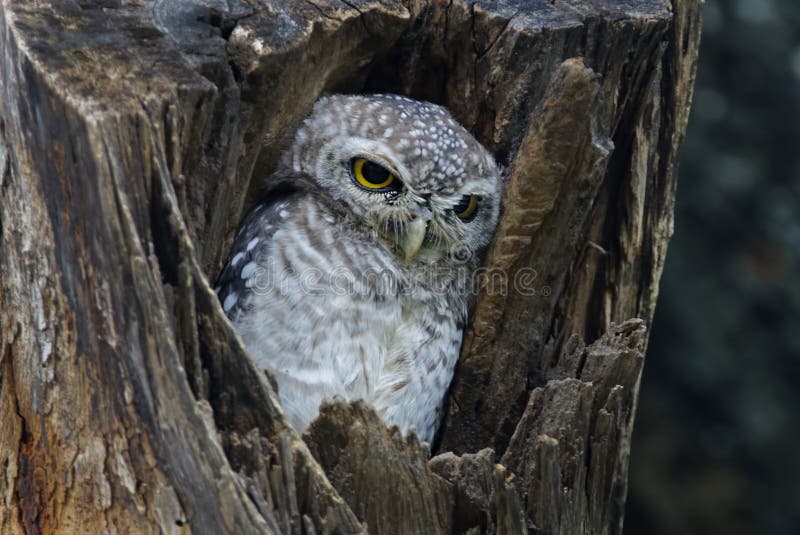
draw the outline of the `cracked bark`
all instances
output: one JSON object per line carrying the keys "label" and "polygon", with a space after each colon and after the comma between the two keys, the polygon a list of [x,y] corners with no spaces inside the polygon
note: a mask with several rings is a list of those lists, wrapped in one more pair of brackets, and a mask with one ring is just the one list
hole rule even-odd
{"label": "cracked bark", "polygon": [[[677,152],[686,124],[699,38],[700,0],[444,1],[351,1],[85,0],[74,2],[4,0],[0,6],[0,88],[0,240],[0,533],[132,532],[443,533],[615,533],[621,532],[631,430],[646,339],[672,222]],[[286,425],[269,381],[252,367],[207,282],[215,279],[241,216],[256,202],[282,147],[319,95],[331,92],[388,91],[445,104],[506,166],[509,176],[502,222],[486,260],[493,273],[506,273],[481,289],[449,398],[447,415],[431,461],[426,447],[386,429],[363,404],[329,406],[303,438]]]}

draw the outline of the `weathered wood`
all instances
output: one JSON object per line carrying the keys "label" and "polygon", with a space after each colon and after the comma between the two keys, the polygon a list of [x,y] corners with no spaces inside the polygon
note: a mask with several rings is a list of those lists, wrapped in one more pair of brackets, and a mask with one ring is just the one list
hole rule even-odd
{"label": "weathered wood", "polygon": [[566,369],[557,375],[567,378],[552,379],[532,392],[525,410],[501,462],[524,481],[521,489],[529,518],[545,533],[621,533],[626,489],[630,434],[632,430],[635,400],[643,362],[643,353],[646,331],[641,320],[631,320],[619,326],[612,326],[611,330],[587,348],[577,335],[566,345],[561,360]]}
{"label": "weathered wood", "polygon": [[387,429],[375,412],[361,401],[351,405],[337,404],[325,406],[305,435],[306,442],[333,484],[371,533],[449,533],[453,531],[453,491],[445,480],[433,473],[428,466],[429,449],[421,445],[415,436],[403,437],[396,428]]}
{"label": "weathered wood", "polygon": [[[370,532],[423,532],[427,519],[439,529],[520,534],[533,521],[542,533],[619,532],[624,501],[628,443],[645,335],[628,317],[651,319],[672,218],[677,152],[686,125],[699,37],[699,0],[444,1],[401,0],[256,0],[2,0],[0,13],[0,533],[82,532],[347,533]],[[321,93],[392,91],[445,104],[509,169],[504,218],[487,259],[513,290],[501,295],[482,288],[461,357],[438,450],[446,453],[425,464],[425,448],[391,434],[365,408],[332,405],[311,431],[308,447],[286,423],[268,380],[252,366],[209,286],[222,264],[238,222],[257,199],[284,143]],[[357,476],[385,466],[386,480]],[[397,501],[397,488],[417,490]]]}
{"label": "weathered wood", "polygon": [[[492,128],[482,140],[499,140],[493,147],[499,154],[508,153],[510,184],[505,201],[506,211],[487,264],[503,268],[510,283],[518,277],[534,278],[535,295],[481,295],[457,372],[442,448],[446,450],[471,451],[489,445],[502,453],[532,389],[544,384],[565,340],[574,333],[593,341],[613,323],[636,317],[651,319],[667,241],[671,233],[674,178],[675,130],[683,131],[670,116],[686,107],[694,67],[682,63],[680,88],[665,86],[664,71],[671,71],[683,53],[670,45],[687,22],[673,19],[665,2],[616,2],[600,10],[610,18],[587,16],[592,10],[582,2],[572,2],[571,17],[548,19],[548,31],[510,31],[531,18],[514,17],[482,60],[496,72],[491,94],[504,96],[503,87],[525,88],[530,96],[527,106],[496,105],[497,117],[479,125]],[[564,78],[560,62],[576,55],[597,75],[597,82],[582,81],[576,72]],[[695,17],[686,36],[696,56],[699,4],[678,7]],[[520,66],[539,66],[535,73],[520,70]],[[572,103],[563,92],[572,91],[576,100]],[[663,158],[671,158],[672,166],[662,166]]]}
{"label": "weathered wood", "polygon": [[457,533],[471,533],[524,534],[528,532],[527,518],[522,511],[522,505],[514,483],[514,476],[501,465],[494,463],[494,452],[490,449],[485,449],[475,454],[465,454],[459,457],[450,452],[434,457],[430,462],[431,469],[453,485],[455,498],[453,531]]}
{"label": "weathered wood", "polygon": [[347,404],[339,402],[325,406],[304,437],[312,453],[323,468],[334,486],[352,507],[354,512],[370,532],[392,534],[425,533],[527,533],[527,522],[522,502],[515,488],[513,475],[494,461],[495,454],[490,448],[474,454],[465,454],[460,457],[450,452],[429,459],[430,453],[427,447],[419,443],[415,436],[403,437],[394,426],[390,429],[383,425],[374,410],[361,402]]}

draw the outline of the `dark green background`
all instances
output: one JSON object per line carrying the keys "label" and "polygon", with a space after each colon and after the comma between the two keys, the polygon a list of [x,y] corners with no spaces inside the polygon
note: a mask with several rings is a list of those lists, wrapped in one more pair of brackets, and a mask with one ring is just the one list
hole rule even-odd
{"label": "dark green background", "polygon": [[626,535],[697,534],[800,534],[800,338],[800,0],[707,0],[695,96],[679,171],[675,235],[669,249],[646,362],[632,448],[630,488],[625,527]]}

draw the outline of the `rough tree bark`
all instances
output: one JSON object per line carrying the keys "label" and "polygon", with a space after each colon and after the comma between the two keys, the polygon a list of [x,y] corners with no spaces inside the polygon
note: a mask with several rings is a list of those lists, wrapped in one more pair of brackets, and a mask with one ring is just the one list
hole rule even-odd
{"label": "rough tree bark", "polygon": [[[0,237],[0,533],[450,533],[620,533],[622,526],[630,436],[644,351],[672,220],[677,152],[686,124],[698,47],[701,0],[297,0],[3,0],[0,9]],[[509,169],[503,220],[486,260],[491,270],[480,292],[451,392],[443,432],[430,461],[428,447],[383,426],[372,411],[361,403],[329,405],[303,438],[287,426],[268,380],[253,367],[209,287],[219,270],[238,222],[255,201],[285,141],[321,93],[392,91],[446,105]]]}

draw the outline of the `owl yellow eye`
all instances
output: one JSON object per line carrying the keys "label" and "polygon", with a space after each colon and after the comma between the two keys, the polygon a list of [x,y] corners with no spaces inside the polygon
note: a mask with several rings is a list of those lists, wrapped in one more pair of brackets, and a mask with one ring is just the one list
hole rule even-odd
{"label": "owl yellow eye", "polygon": [[395,176],[389,171],[380,165],[363,158],[355,158],[352,163],[352,174],[356,183],[363,188],[372,191],[386,191],[390,189],[394,189],[395,183],[397,182]]}
{"label": "owl yellow eye", "polygon": [[456,216],[465,221],[471,220],[476,214],[478,203],[478,197],[474,195],[465,195],[453,209]]}

